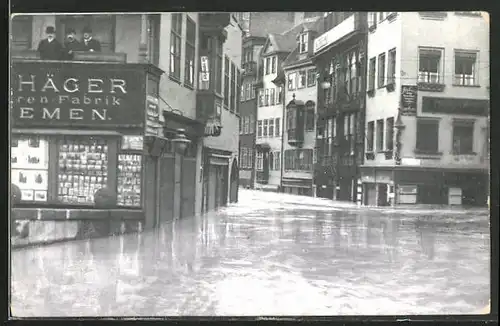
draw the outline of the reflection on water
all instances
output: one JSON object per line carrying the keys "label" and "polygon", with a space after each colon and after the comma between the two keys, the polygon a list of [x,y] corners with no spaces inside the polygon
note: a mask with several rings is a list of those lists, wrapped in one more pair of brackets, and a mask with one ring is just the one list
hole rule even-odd
{"label": "reflection on water", "polygon": [[264,207],[251,211],[238,205],[201,217],[173,221],[154,231],[14,251],[12,255],[12,311],[16,316],[169,315],[210,315],[217,314],[248,315],[271,314],[393,314],[473,313],[489,300],[489,240],[487,216],[481,213],[462,223],[463,216],[435,215],[427,219],[416,213],[389,214],[378,210],[356,210],[348,208],[337,210],[296,208],[291,204],[280,202],[280,209],[267,209],[257,197],[250,207]]}

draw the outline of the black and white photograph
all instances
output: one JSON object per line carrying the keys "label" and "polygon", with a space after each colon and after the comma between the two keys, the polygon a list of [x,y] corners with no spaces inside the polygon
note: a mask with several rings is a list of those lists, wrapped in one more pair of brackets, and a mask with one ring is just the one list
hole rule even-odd
{"label": "black and white photograph", "polygon": [[490,19],[486,11],[361,12],[212,12],[48,13],[17,13],[10,16],[9,220],[10,250],[10,313],[12,318],[40,317],[347,316],[484,315],[491,313],[492,268],[490,217]]}

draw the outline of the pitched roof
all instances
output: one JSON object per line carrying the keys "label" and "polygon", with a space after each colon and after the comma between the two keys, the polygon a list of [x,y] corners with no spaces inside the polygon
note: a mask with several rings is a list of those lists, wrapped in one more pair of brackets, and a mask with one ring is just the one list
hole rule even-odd
{"label": "pitched roof", "polygon": [[[322,25],[323,20],[319,17],[314,17],[303,23],[299,25],[301,28],[293,31],[295,32],[294,36],[296,37],[300,32],[308,30],[317,32],[319,34],[323,32],[323,23]],[[295,43],[290,53],[284,61],[283,63],[283,67],[289,66],[293,64],[298,64],[302,62],[310,61],[310,58],[299,59],[298,47]]]}
{"label": "pitched roof", "polygon": [[322,18],[320,17],[313,17],[307,19],[300,23],[287,30],[282,33],[272,33],[268,34],[268,42],[272,43],[274,48],[274,52],[291,52],[296,48],[297,44],[297,37],[299,33],[305,30],[311,30],[318,31],[321,26]]}

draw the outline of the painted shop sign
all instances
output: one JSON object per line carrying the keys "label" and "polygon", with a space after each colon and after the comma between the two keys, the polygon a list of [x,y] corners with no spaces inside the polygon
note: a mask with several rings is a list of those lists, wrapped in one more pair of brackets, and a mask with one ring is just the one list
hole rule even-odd
{"label": "painted shop sign", "polygon": [[143,125],[144,119],[145,88],[144,75],[141,71],[135,71],[116,68],[112,65],[107,66],[87,64],[68,64],[48,65],[44,63],[14,63],[12,67],[11,88],[12,117],[14,125],[23,126],[92,126]]}
{"label": "painted shop sign", "polygon": [[159,100],[155,97],[147,94],[146,107],[146,119],[145,134],[148,135],[158,136],[158,131],[161,126],[160,121],[160,115]]}
{"label": "painted shop sign", "polygon": [[428,97],[422,97],[422,112],[432,113],[453,114],[460,114],[480,116],[487,116],[489,112],[489,101],[485,100],[460,98],[450,98]]}
{"label": "painted shop sign", "polygon": [[418,87],[411,85],[402,85],[401,88],[401,115],[406,116],[415,116],[417,112]]}

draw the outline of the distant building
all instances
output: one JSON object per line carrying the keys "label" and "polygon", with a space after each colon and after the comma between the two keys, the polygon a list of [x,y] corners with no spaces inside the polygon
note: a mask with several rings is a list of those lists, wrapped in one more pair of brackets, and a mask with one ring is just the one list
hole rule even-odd
{"label": "distant building", "polygon": [[[239,180],[241,186],[253,188],[256,181],[256,163],[263,164],[263,159],[260,158],[256,161],[257,156],[256,151],[256,137],[262,138],[262,125],[260,137],[257,134],[257,117],[258,99],[257,94],[262,84],[262,79],[265,73],[264,66],[264,62],[261,57],[261,51],[265,44],[269,33],[280,33],[289,29],[294,26],[295,17],[295,13],[277,12],[254,12],[250,13],[238,13],[241,23],[246,33],[243,42],[241,103],[240,108],[240,153],[239,158],[240,167]],[[281,164],[279,157],[272,163],[276,165],[278,171]],[[276,102],[276,90],[275,93],[275,99],[273,103]],[[278,126],[277,133],[281,132]],[[273,137],[275,137],[275,132],[273,129]],[[272,87],[277,87],[273,83]],[[273,119],[273,126],[275,122]]]}
{"label": "distant building", "polygon": [[323,17],[317,16],[301,24],[293,30],[295,41],[294,47],[283,63],[282,73],[284,78],[285,94],[284,104],[285,108],[283,118],[283,161],[282,180],[281,184],[283,192],[310,196],[314,195],[313,177],[316,140],[316,125],[317,85],[317,72],[313,57],[313,48],[314,40],[323,30]]}
{"label": "distant building", "polygon": [[367,91],[366,100],[366,136],[365,159],[361,170],[364,204],[373,205],[425,204],[486,205],[488,193],[489,155],[488,147],[489,141],[489,23],[477,12],[379,12],[369,14]]}

